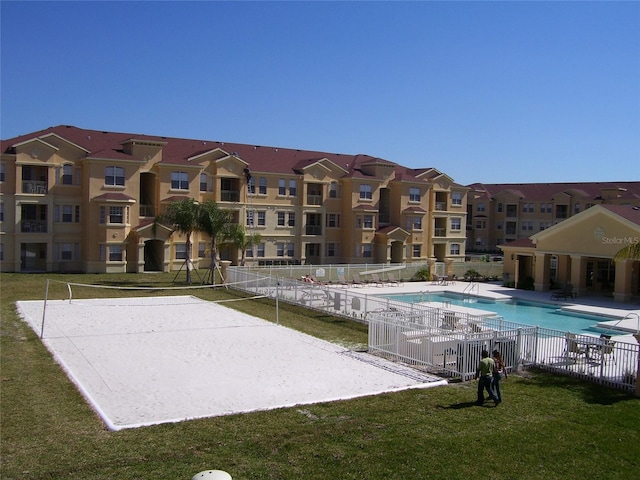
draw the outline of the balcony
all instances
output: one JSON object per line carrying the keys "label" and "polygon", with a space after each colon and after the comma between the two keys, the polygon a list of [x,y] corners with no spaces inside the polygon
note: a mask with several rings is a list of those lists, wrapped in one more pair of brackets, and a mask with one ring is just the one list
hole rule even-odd
{"label": "balcony", "polygon": [[436,228],[438,227],[434,228],[434,237],[446,237],[446,228]]}
{"label": "balcony", "polygon": [[447,206],[446,202],[435,202],[434,209],[434,210],[439,211],[447,211]]}

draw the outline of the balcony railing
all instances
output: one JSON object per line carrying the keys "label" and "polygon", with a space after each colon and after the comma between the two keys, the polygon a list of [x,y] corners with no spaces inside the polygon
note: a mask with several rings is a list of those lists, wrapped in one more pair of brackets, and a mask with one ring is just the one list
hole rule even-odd
{"label": "balcony railing", "polygon": [[307,225],[305,228],[305,234],[308,235],[322,235],[322,226],[318,225]]}
{"label": "balcony railing", "polygon": [[155,210],[153,205],[140,205],[140,217],[155,217]]}
{"label": "balcony railing", "polygon": [[318,205],[316,206],[322,205],[322,195],[307,194],[306,201],[307,205]]}
{"label": "balcony railing", "polygon": [[435,202],[434,210],[439,211],[445,211],[447,210],[447,206],[446,202]]}
{"label": "balcony railing", "polygon": [[446,235],[446,228],[434,228],[434,237],[445,237]]}
{"label": "balcony railing", "polygon": [[240,193],[237,191],[221,191],[221,201],[232,202],[238,202],[240,197]]}
{"label": "balcony railing", "polygon": [[22,192],[32,194],[47,194],[47,181],[23,181],[22,186]]}
{"label": "balcony railing", "polygon": [[47,233],[47,221],[29,220],[21,220],[21,232],[26,233]]}

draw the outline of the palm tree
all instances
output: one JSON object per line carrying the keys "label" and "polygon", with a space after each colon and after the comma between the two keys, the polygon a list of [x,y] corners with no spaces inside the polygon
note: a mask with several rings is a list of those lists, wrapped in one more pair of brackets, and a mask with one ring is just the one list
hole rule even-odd
{"label": "palm tree", "polygon": [[232,220],[232,216],[231,212],[220,208],[215,201],[207,200],[200,207],[198,220],[199,230],[200,231],[209,235],[211,240],[211,262],[210,266],[211,284],[215,283],[215,277],[214,272],[218,265],[217,260],[218,255],[217,244],[223,241],[227,237]]}
{"label": "palm tree", "polygon": [[617,252],[614,256],[613,260],[615,262],[627,259],[640,260],[640,243],[631,243]]}
{"label": "palm tree", "polygon": [[233,224],[229,231],[229,239],[233,245],[237,247],[241,252],[241,258],[240,265],[245,267],[246,261],[246,251],[254,246],[259,244],[262,238],[260,234],[250,234],[248,235],[243,227],[237,224]]}
{"label": "palm tree", "polygon": [[192,233],[199,230],[199,224],[198,220],[200,208],[199,204],[193,199],[189,199],[181,200],[169,203],[165,212],[155,218],[153,226],[154,232],[157,225],[162,224],[169,226],[173,232],[177,231],[186,236],[186,240],[185,244],[186,250],[186,257],[185,261],[186,267],[186,277],[187,283],[191,284],[191,253],[192,249],[191,238]]}

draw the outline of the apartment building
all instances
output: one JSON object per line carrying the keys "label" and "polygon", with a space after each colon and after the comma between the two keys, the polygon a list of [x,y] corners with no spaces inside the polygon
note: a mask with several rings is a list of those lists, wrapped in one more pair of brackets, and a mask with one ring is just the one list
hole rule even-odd
{"label": "apartment building", "polygon": [[526,239],[595,205],[623,205],[640,206],[640,182],[584,182],[578,183],[485,184],[477,183],[469,185],[467,208],[467,252],[476,252],[499,253],[498,245],[507,244],[516,240]]}
{"label": "apartment building", "polygon": [[[186,260],[186,239],[176,231],[154,225],[154,220],[170,202],[190,198],[200,201],[212,200],[233,213],[234,221],[245,226],[247,233],[260,233],[262,242],[247,253],[249,262],[260,264],[289,264],[441,262],[464,259],[467,217],[467,187],[455,183],[449,176],[433,168],[410,169],[396,163],[366,155],[341,154],[203,140],[90,130],[62,125],[1,141],[0,167],[0,269],[6,272],[133,272],[178,270]],[[193,238],[192,263],[209,266],[209,239],[197,232]],[[221,257],[237,263],[242,253],[228,244],[221,249]]]}

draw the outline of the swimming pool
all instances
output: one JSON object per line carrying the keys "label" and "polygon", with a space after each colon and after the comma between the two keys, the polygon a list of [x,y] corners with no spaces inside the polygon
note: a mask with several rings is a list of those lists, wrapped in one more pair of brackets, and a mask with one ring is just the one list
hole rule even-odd
{"label": "swimming pool", "polygon": [[528,325],[534,325],[546,328],[577,333],[584,333],[599,334],[607,331],[595,325],[603,321],[612,320],[612,318],[573,312],[564,311],[553,305],[516,299],[502,300],[495,300],[447,292],[440,293],[424,293],[389,295],[383,297],[408,303],[425,302],[445,302],[455,305],[493,312],[501,316],[508,321]]}

